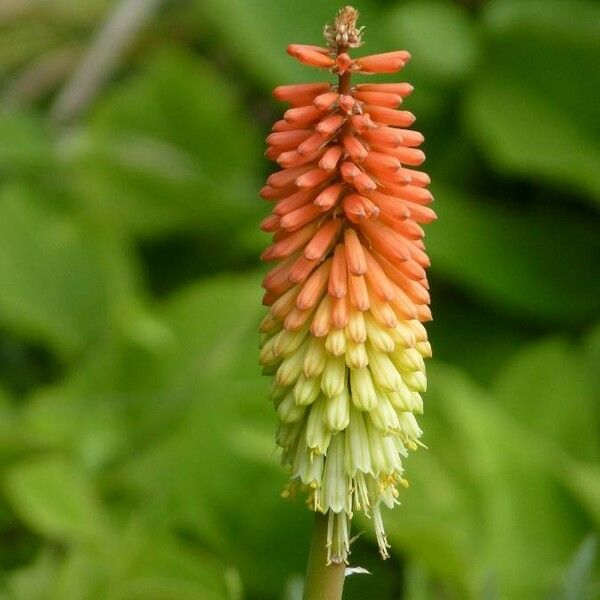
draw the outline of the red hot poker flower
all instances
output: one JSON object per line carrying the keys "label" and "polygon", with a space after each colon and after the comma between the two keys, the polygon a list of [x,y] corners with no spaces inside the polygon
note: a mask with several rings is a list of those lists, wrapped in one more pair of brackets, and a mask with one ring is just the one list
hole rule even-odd
{"label": "red hot poker flower", "polygon": [[361,46],[362,28],[356,28],[358,12],[347,6],[338,13],[334,25],[324,28],[328,47],[292,44],[287,52],[303,64],[336,73],[338,81],[279,86],[273,96],[291,106],[268,137],[267,155],[283,168],[269,177],[260,194],[273,204],[273,213],[262,222],[262,229],[273,234],[273,243],[263,252],[262,260],[278,262],[264,279],[264,304],[270,308],[260,328],[264,335],[260,359],[267,373],[275,376],[271,395],[281,422],[276,440],[283,450],[283,461],[293,473],[285,495],[300,487],[308,489],[310,509],[329,515],[328,556],[331,562],[346,561],[349,550],[349,524],[355,510],[371,513],[382,556],[389,556],[380,507],[397,505],[398,486],[407,485],[401,460],[418,447],[421,432],[414,415],[421,413],[426,381],[423,358],[432,354],[422,322],[431,320],[422,225],[435,219],[427,174],[415,169],[426,159],[419,147],[424,136],[408,128],[416,121],[411,112],[398,109],[413,89],[408,83],[351,83],[352,74],[397,73],[411,58],[405,50],[354,58],[348,52]]}

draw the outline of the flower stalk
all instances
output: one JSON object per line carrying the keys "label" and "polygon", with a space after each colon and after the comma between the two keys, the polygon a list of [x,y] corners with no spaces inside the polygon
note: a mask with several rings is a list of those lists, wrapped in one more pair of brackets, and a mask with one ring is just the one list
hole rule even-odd
{"label": "flower stalk", "polygon": [[415,168],[423,163],[422,134],[409,129],[416,117],[399,107],[413,89],[408,83],[353,83],[352,74],[397,73],[411,57],[405,50],[354,58],[348,53],[362,45],[362,28],[357,27],[358,11],[348,6],[339,11],[333,24],[324,28],[327,47],[291,44],[287,52],[303,64],[325,70],[336,76],[338,81],[280,86],[274,90],[274,97],[291,105],[267,139],[267,156],[282,168],[270,176],[260,194],[274,206],[271,214],[262,222],[262,230],[273,234],[272,244],[262,253],[263,260],[277,263],[264,279],[266,315],[260,327],[262,335],[260,358],[264,373],[273,376],[271,395],[280,423],[276,441],[282,449],[282,461],[292,472],[283,496],[306,492],[308,508],[318,513],[306,593],[316,594],[326,584],[314,585],[312,578],[323,578],[337,590],[334,581],[349,560],[351,519],[358,510],[371,518],[382,557],[389,557],[381,507],[392,508],[399,503],[400,488],[406,487],[403,460],[420,445],[421,432],[415,417],[423,410],[422,394],[426,388],[424,359],[432,355],[423,323],[431,319],[426,269],[429,265],[422,226],[436,219],[430,207],[429,176]]}
{"label": "flower stalk", "polygon": [[327,564],[327,540],[328,518],[317,511],[315,518],[309,554],[303,600],[341,600],[343,591],[346,565],[342,563],[334,564]]}

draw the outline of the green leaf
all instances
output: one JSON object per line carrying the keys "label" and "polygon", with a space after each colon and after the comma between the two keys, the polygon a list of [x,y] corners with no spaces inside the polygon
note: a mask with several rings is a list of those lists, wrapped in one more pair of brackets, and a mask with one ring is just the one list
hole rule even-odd
{"label": "green leaf", "polygon": [[101,538],[106,532],[108,525],[106,516],[97,499],[89,480],[73,465],[60,458],[50,455],[20,463],[10,468],[4,475],[3,486],[8,499],[13,509],[30,528],[42,535],[52,539],[63,541],[92,541]]}
{"label": "green leaf", "polygon": [[0,386],[0,458],[11,454],[14,448],[15,441],[17,430],[17,423],[16,412],[7,393]]}
{"label": "green leaf", "polygon": [[19,185],[10,185],[0,190],[0,322],[20,334],[45,342],[63,354],[73,353],[101,336],[123,316],[131,312],[136,304],[136,285],[131,258],[119,241],[104,231],[89,227],[71,214],[60,214],[43,205],[37,191],[29,190]]}
{"label": "green leaf", "polygon": [[600,362],[600,323],[596,323],[591,329],[587,337],[585,345],[586,347],[586,366],[588,370],[589,376],[595,389],[600,389],[600,372],[597,367]]}
{"label": "green leaf", "polygon": [[594,390],[585,365],[578,353],[577,347],[557,338],[533,344],[512,356],[510,362],[497,377],[492,390],[506,411],[530,430],[560,444],[566,452],[584,461],[595,462],[600,456],[600,446],[597,433],[600,423],[598,408],[594,403]]}
{"label": "green leaf", "polygon": [[600,157],[600,120],[597,109],[596,94],[598,79],[596,65],[600,59],[600,12],[596,3],[577,1],[572,2],[548,1],[498,0],[487,5],[488,45],[481,73],[467,95],[464,113],[467,126],[496,169],[521,178],[534,178],[551,185],[558,185],[572,196],[574,191],[596,201],[600,201],[600,180],[596,166]]}
{"label": "green leaf", "polygon": [[[557,323],[582,323],[597,314],[600,307],[600,280],[595,275],[598,266],[597,239],[600,234],[597,225],[569,215],[559,217],[549,210],[529,209],[527,213],[489,202],[486,198],[473,198],[457,190],[436,186],[434,192],[437,198],[436,210],[440,219],[428,231],[428,248],[434,269],[454,284],[463,286],[502,311],[511,311],[542,322]],[[587,256],[590,260],[582,261],[581,256]]]}
{"label": "green leaf", "polygon": [[18,173],[24,173],[28,175],[36,174],[35,169],[47,168],[53,157],[53,152],[48,133],[42,122],[30,115],[16,112],[0,111],[0,138],[4,142],[0,146],[0,176],[14,175]]}
{"label": "green leaf", "polygon": [[216,231],[231,230],[249,218],[258,220],[261,205],[256,195],[258,184],[257,170],[262,152],[262,145],[248,117],[244,115],[234,89],[216,72],[206,64],[182,52],[169,52],[151,56],[140,72],[117,86],[98,106],[89,129],[71,140],[68,152],[76,193],[87,210],[95,217],[146,235],[185,229],[208,231],[216,244],[220,243]]}
{"label": "green leaf", "polygon": [[175,536],[165,532],[155,531],[150,527],[135,521],[117,534],[106,539],[99,544],[74,544],[61,553],[44,552],[34,564],[11,574],[6,580],[6,587],[10,600],[195,600],[238,600],[240,596],[237,575],[232,568],[227,569],[215,558],[179,540]]}
{"label": "green leaf", "polygon": [[33,562],[19,569],[14,570],[10,574],[6,576],[5,584],[7,595],[3,596],[0,590],[0,599],[5,600],[49,600],[49,591],[52,587],[56,579],[59,566],[59,562],[56,557],[49,549],[45,549],[40,554]]}
{"label": "green leaf", "polygon": [[[444,291],[438,288],[437,279],[432,282],[434,319],[428,326],[428,335],[435,353],[435,359],[459,367],[478,382],[487,385],[493,379],[515,351],[534,336],[534,332],[524,329],[521,323],[515,321],[512,315],[482,305],[473,300],[447,295],[440,300]],[[457,340],[460,340],[461,352],[456,352]],[[485,335],[482,335],[482,323],[485,323]],[[435,276],[436,264],[432,268],[432,276]]]}
{"label": "green leaf", "polygon": [[208,600],[225,600],[232,599],[232,583],[235,587],[235,573],[231,572],[227,573],[222,565],[207,553],[194,550],[179,541],[173,536],[133,526],[122,541],[119,550],[113,558],[113,564],[119,575],[119,581],[112,585],[108,597],[112,599],[143,600],[178,600],[202,598]]}
{"label": "green leaf", "polygon": [[137,522],[123,529],[121,534],[97,548],[74,546],[64,559],[49,591],[48,600],[192,600],[200,598],[208,600],[233,600],[228,581],[236,575],[228,575],[223,566],[208,554],[194,550],[171,535],[163,532],[155,532],[149,527],[143,527]]}
{"label": "green leaf", "polygon": [[597,3],[589,0],[570,0],[566,2],[559,0],[493,0],[486,5],[484,15],[484,21],[493,32],[507,32],[516,28],[531,31],[538,31],[551,32],[555,35],[587,43],[598,44],[597,36],[600,31],[600,27],[598,19],[600,12]]}
{"label": "green leaf", "polygon": [[549,184],[558,183],[566,191],[574,189],[600,200],[600,175],[596,167],[600,158],[600,148],[597,142],[586,129],[579,127],[572,119],[570,114],[555,106],[546,97],[531,89],[528,83],[504,78],[500,80],[496,77],[479,81],[470,92],[465,110],[467,124],[498,170],[506,171],[521,177],[535,177]]}
{"label": "green leaf", "polygon": [[580,502],[582,506],[594,521],[596,530],[600,529],[600,470],[597,465],[581,463],[574,461],[564,460],[559,462],[562,476],[566,486]]}
{"label": "green leaf", "polygon": [[243,380],[258,375],[257,355],[258,325],[263,310],[260,305],[259,274],[243,277],[221,277],[199,283],[170,298],[157,312],[152,321],[160,333],[158,344],[147,344],[146,336],[132,335],[129,330],[136,322],[129,320],[130,327],[120,334],[99,344],[73,368],[61,384],[36,391],[25,406],[20,423],[23,439],[33,445],[69,450],[89,469],[98,469],[129,453],[135,444],[147,445],[149,440],[170,431],[169,424],[186,409],[190,391],[196,389],[207,377]]}
{"label": "green leaf", "polygon": [[473,68],[479,51],[474,22],[470,18],[466,10],[458,5],[440,0],[415,0],[402,4],[392,9],[385,20],[384,31],[393,42],[412,53],[411,69],[418,77],[443,82],[458,80],[469,74]]}
{"label": "green leaf", "polygon": [[[260,305],[259,274],[240,277],[221,277],[199,283],[172,297],[155,313],[171,334],[170,342],[150,351],[125,339],[114,345],[103,345],[63,384],[37,394],[26,413],[24,432],[40,444],[66,448],[91,469],[117,462],[116,487],[144,500],[134,508],[162,525],[193,532],[243,572],[244,580],[271,594],[280,589],[290,568],[300,571],[304,568],[304,544],[307,540],[310,515],[293,504],[282,502],[279,494],[285,479],[273,452],[275,419],[267,400],[268,381],[260,377],[257,362],[257,326],[264,310]],[[255,503],[248,498],[258,492],[264,507],[257,516]],[[272,554],[268,564],[257,568],[258,557]],[[284,520],[288,524],[283,532],[278,524]],[[302,540],[290,549],[290,539]]]}

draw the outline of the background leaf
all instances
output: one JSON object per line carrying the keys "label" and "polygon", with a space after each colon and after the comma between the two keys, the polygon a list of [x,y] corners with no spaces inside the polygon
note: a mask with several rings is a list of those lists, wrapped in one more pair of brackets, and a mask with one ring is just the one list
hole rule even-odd
{"label": "background leaf", "polygon": [[[285,503],[279,496],[287,476],[278,463],[273,438],[276,419],[257,363],[258,325],[262,316],[259,255],[269,239],[257,226],[269,207],[256,193],[273,167],[263,156],[263,139],[284,109],[270,94],[273,85],[335,78],[300,65],[284,52],[289,42],[322,43],[322,25],[333,20],[338,3],[219,0],[165,2],[133,36],[79,118],[68,123],[54,121],[56,99],[118,5],[117,0],[3,0],[0,9],[0,600],[291,600],[301,594],[311,519],[300,498]],[[393,551],[390,561],[380,561],[370,523],[355,519],[351,565],[373,573],[347,579],[343,600],[501,600],[527,600],[600,595],[600,564],[588,541],[600,532],[600,470],[598,460],[600,329],[598,178],[600,59],[598,4],[589,0],[394,1],[367,0],[359,4],[366,43],[355,55],[407,48],[413,56],[405,71],[379,80],[412,82],[416,89],[403,105],[417,115],[440,220],[426,228],[434,318],[428,328],[434,352],[422,421],[427,446],[404,461],[410,488],[400,495],[401,506],[384,514]]]}
{"label": "background leaf", "polygon": [[115,323],[137,305],[135,269],[126,249],[114,235],[95,228],[67,213],[54,213],[49,207],[42,204],[37,192],[15,183],[0,190],[0,294],[1,320],[4,326],[14,328],[49,344],[62,353],[74,352],[102,335],[110,323]]}
{"label": "background leaf", "polygon": [[595,167],[600,151],[600,124],[594,98],[597,79],[593,66],[600,57],[598,18],[600,14],[597,4],[578,0],[568,4],[557,0],[542,4],[536,0],[517,2],[513,0],[497,0],[488,4],[486,12],[488,44],[486,59],[467,99],[464,113],[468,126],[496,169],[527,179],[531,178],[558,185],[566,192],[571,191],[597,201],[600,197],[600,181]]}
{"label": "background leaf", "polygon": [[70,465],[59,458],[49,457],[27,462],[13,467],[5,476],[5,488],[12,505],[22,516],[29,526],[40,533],[56,539],[89,541],[101,535],[106,525],[106,517],[101,508],[90,484],[74,465]]}

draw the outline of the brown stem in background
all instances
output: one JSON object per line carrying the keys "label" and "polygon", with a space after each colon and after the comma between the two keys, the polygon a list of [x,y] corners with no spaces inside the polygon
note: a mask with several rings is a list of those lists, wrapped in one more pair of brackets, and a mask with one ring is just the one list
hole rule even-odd
{"label": "brown stem in background", "polygon": [[102,86],[111,75],[140,31],[153,16],[163,0],[121,0],[115,7],[100,27],[92,43],[72,76],[58,96],[51,110],[51,116],[55,121],[63,123],[74,120],[82,114],[95,98]]}

